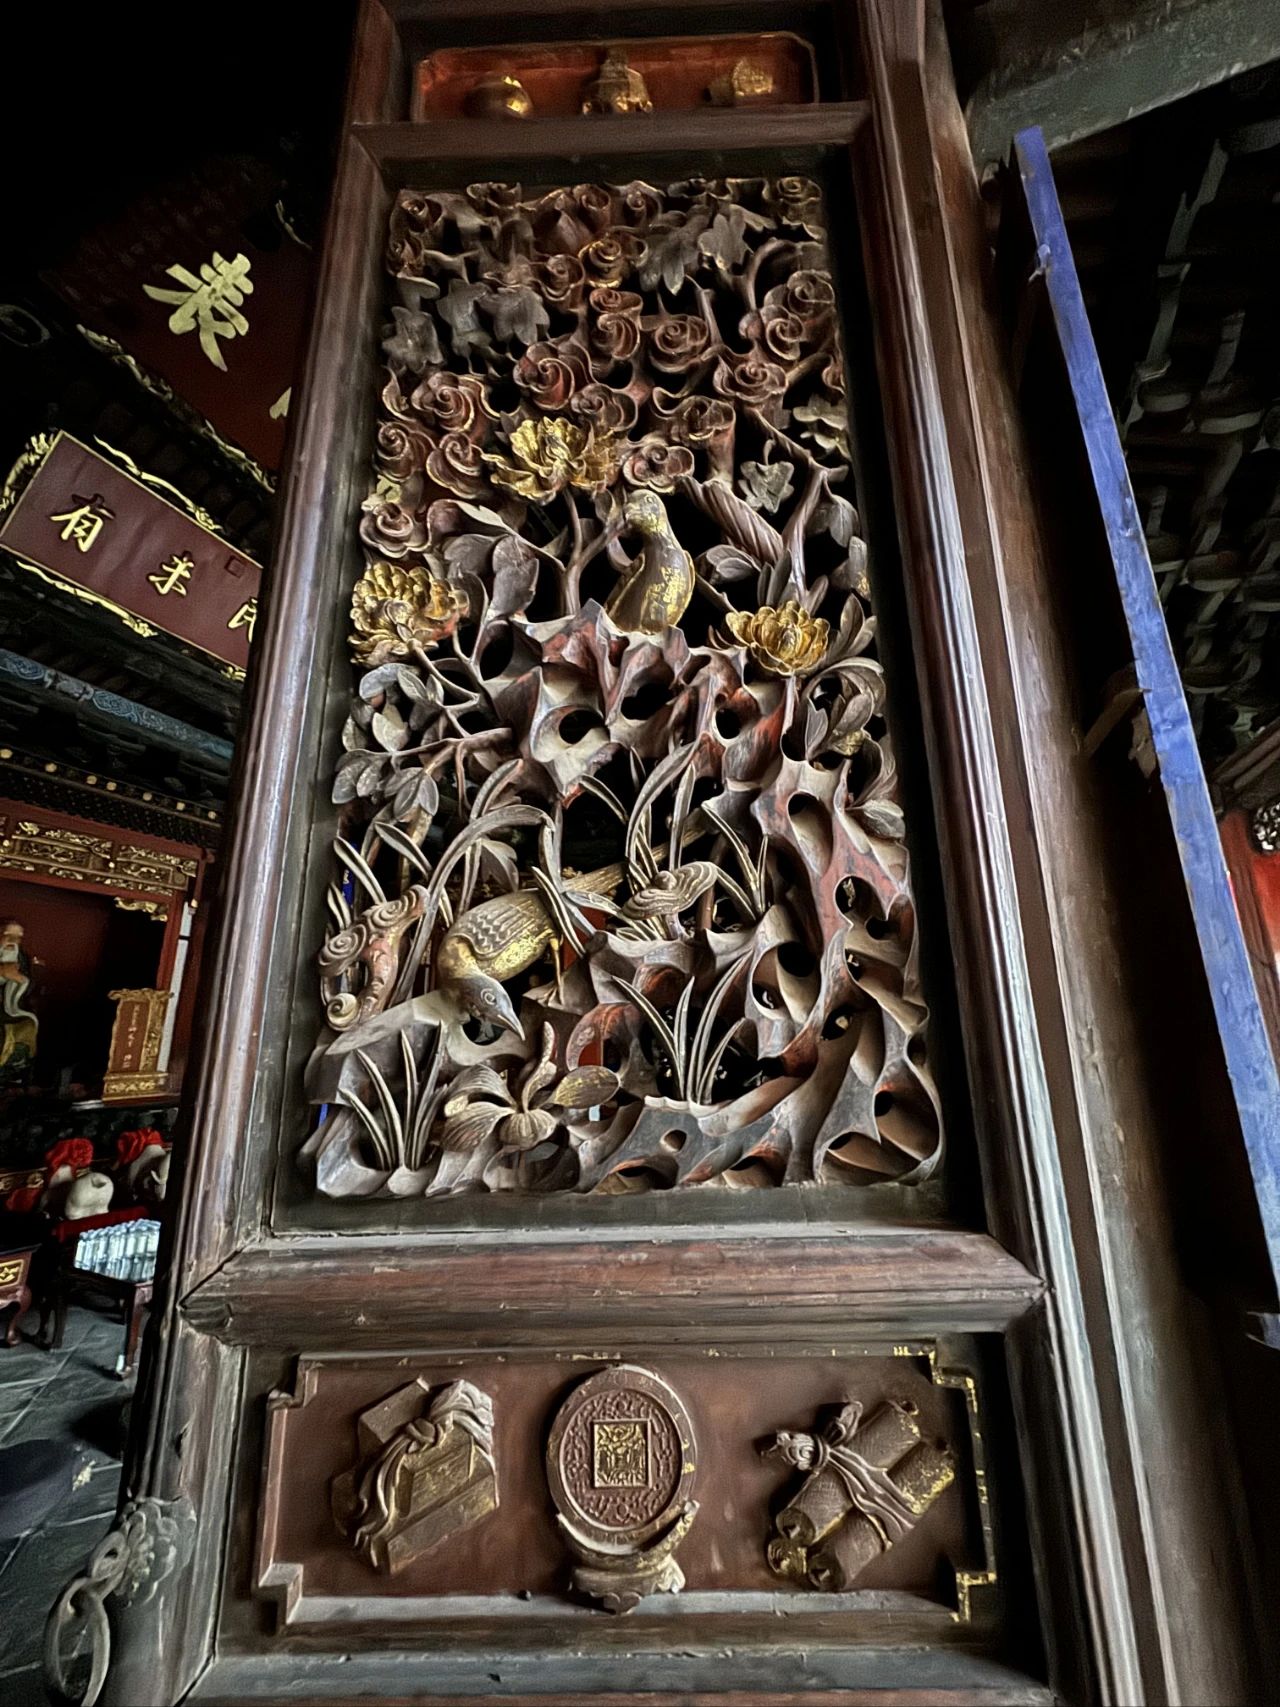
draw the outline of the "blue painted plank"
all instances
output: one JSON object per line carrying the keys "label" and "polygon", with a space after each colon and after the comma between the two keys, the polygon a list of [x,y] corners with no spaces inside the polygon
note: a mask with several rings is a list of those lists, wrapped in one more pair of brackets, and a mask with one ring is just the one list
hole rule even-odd
{"label": "blue painted plank", "polygon": [[1034,126],[1015,136],[1014,158],[1097,493],[1151,733],[1253,1179],[1273,1277],[1280,1283],[1280,1074],[1264,1022],[1235,905],[1216,820],[1146,546],[1145,539],[1089,323],[1043,136]]}

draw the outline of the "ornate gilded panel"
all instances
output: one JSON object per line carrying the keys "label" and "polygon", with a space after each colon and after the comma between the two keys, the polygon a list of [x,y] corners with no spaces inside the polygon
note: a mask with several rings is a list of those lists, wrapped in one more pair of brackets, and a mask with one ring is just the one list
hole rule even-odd
{"label": "ornate gilded panel", "polygon": [[533,195],[504,182],[398,196],[387,251],[393,284],[373,484],[359,524],[367,564],[351,598],[355,687],[333,790],[341,815],[330,936],[319,956],[326,1025],[311,1065],[310,1095],[325,1110],[306,1153],[326,1194],[407,1196],[473,1190],[627,1192],[712,1182],[744,1187],[923,1180],[941,1157],[941,1118],[927,1059],[912,899],[847,421],[844,371],[821,189],[806,178],[580,185]]}

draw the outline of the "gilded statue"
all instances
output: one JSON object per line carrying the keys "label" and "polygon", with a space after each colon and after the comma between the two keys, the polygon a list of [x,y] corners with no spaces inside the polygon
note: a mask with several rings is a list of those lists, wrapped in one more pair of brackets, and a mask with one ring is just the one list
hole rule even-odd
{"label": "gilded statue", "polygon": [[622,48],[612,45],[604,50],[601,66],[596,76],[585,88],[581,111],[586,114],[650,112],[652,104],[643,75],[631,67]]}
{"label": "gilded statue", "polygon": [[694,560],[674,536],[662,499],[652,490],[640,490],[627,497],[623,513],[624,528],[640,532],[644,541],[638,556],[607,602],[606,611],[616,626],[627,631],[660,639],[668,628],[676,626],[691,600],[695,582]]}
{"label": "gilded statue", "polygon": [[30,989],[32,960],[23,948],[24,928],[17,920],[9,919],[0,932],[0,1082],[19,1082],[28,1075],[34,1063],[38,1031],[38,1017],[26,1003]]}

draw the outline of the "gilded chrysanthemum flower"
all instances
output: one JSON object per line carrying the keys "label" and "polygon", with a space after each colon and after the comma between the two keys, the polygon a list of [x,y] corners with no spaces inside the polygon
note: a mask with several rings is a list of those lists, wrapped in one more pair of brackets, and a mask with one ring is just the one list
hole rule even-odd
{"label": "gilded chrysanthemum flower", "polygon": [[352,591],[351,619],[355,630],[350,639],[355,660],[373,667],[395,659],[415,656],[450,634],[467,607],[467,597],[460,589],[431,575],[425,568],[377,562],[366,570]]}
{"label": "gilded chrysanthemum flower", "polygon": [[826,651],[830,628],[826,620],[814,617],[792,600],[778,607],[763,607],[753,614],[734,612],[727,617],[728,626],[736,639],[749,650],[755,661],[767,670],[780,675],[793,675],[813,670],[821,661]]}
{"label": "gilded chrysanthemum flower", "polygon": [[580,427],[564,418],[525,420],[510,437],[514,460],[486,453],[485,459],[493,468],[492,482],[536,503],[546,503],[567,485],[594,492],[612,483],[617,474],[618,456],[612,436]]}

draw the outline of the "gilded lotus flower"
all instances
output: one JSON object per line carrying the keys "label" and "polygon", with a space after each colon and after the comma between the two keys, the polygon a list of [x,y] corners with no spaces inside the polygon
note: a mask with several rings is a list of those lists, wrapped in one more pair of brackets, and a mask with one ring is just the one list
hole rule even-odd
{"label": "gilded lotus flower", "polygon": [[351,619],[355,630],[350,639],[356,661],[374,666],[394,659],[414,656],[448,635],[467,608],[467,598],[460,589],[431,575],[425,568],[377,562],[366,570],[352,591]]}
{"label": "gilded lotus flower", "polygon": [[748,649],[757,663],[770,672],[782,675],[800,674],[815,669],[825,655],[829,634],[829,626],[826,620],[814,617],[793,600],[776,608],[764,606],[753,614],[734,612],[727,617],[728,625],[735,638]]}
{"label": "gilded lotus flower", "polygon": [[525,420],[511,436],[512,459],[486,453],[485,460],[493,466],[492,482],[534,502],[546,503],[568,484],[591,492],[609,485],[617,475],[617,451],[611,435],[598,434],[562,418]]}

